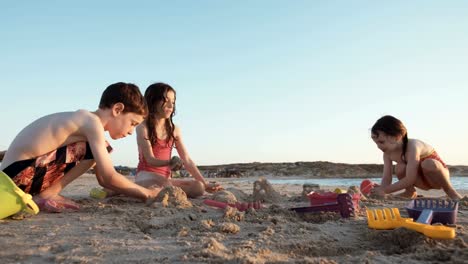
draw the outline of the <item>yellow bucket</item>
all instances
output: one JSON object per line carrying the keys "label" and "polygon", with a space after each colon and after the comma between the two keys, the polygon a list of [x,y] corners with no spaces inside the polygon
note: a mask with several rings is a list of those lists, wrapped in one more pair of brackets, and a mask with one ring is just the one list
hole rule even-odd
{"label": "yellow bucket", "polygon": [[20,189],[16,186],[9,176],[2,171],[0,171],[0,219],[3,219],[7,217],[17,213],[23,210],[31,214],[38,214],[39,210],[38,206],[34,202],[31,195],[25,193]]}

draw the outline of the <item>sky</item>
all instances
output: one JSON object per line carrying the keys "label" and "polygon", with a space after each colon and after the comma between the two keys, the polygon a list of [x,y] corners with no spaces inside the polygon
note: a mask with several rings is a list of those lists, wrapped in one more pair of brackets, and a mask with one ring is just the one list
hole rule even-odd
{"label": "sky", "polygon": [[[348,163],[382,163],[382,154],[370,138],[370,128],[381,115],[392,114],[404,122],[410,136],[431,144],[449,165],[468,165],[468,1],[299,1],[259,1],[180,1],[0,1],[0,86],[1,110],[0,149],[6,149],[19,131],[33,120],[51,113],[81,109],[96,110],[103,90],[110,84],[120,81],[136,83],[143,92],[153,82],[166,82],[177,90],[176,114],[174,121],[180,128],[189,154],[198,165],[207,165],[254,162],[326,161]],[[138,161],[136,137],[132,136],[110,142],[114,149],[112,156],[114,164],[135,167]]]}

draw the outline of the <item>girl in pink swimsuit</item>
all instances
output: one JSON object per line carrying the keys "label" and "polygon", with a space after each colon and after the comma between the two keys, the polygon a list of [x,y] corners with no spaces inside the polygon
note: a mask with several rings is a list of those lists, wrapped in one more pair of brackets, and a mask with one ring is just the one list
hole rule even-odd
{"label": "girl in pink swimsuit", "polygon": [[[213,192],[222,189],[220,185],[215,183],[210,183],[206,181],[189,155],[187,150],[184,145],[180,129],[173,122],[173,118],[175,111],[176,92],[170,85],[163,83],[156,83],[149,86],[144,95],[148,106],[149,112],[148,118],[136,128],[139,153],[139,162],[135,179],[136,183],[147,187],[152,185],[167,186],[174,185],[182,188],[186,193],[188,197],[197,197],[203,195],[204,191]],[[170,171],[179,169],[183,166],[195,180],[190,180],[172,179]],[[172,150],[175,147],[181,159],[175,158],[171,158]]]}
{"label": "girl in pink swimsuit", "polygon": [[[455,199],[461,199],[460,195],[452,186],[450,182],[450,174],[448,168],[437,153],[432,146],[420,140],[408,138],[407,131],[402,122],[393,116],[382,116],[374,125],[371,130],[373,140],[379,149],[383,151],[384,169],[381,185],[372,189],[376,194],[381,196],[401,190],[406,190],[399,196],[414,198],[417,196],[415,187],[426,190],[431,189],[443,189],[450,198]],[[396,173],[398,181],[392,184],[393,162],[396,162]]]}

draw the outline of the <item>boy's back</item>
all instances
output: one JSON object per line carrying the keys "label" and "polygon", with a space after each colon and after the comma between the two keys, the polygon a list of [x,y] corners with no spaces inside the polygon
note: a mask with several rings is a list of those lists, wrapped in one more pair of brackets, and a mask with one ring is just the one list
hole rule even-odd
{"label": "boy's back", "polygon": [[[11,144],[7,153],[0,167],[0,169],[3,169],[12,163],[16,161],[24,160],[33,158],[56,149],[62,146],[81,141],[88,141],[86,133],[86,127],[99,126],[100,122],[98,117],[90,112],[85,110],[79,110],[75,112],[61,112],[45,116],[36,120],[24,128],[15,138]],[[105,133],[101,124],[100,130],[96,129],[96,133]]]}

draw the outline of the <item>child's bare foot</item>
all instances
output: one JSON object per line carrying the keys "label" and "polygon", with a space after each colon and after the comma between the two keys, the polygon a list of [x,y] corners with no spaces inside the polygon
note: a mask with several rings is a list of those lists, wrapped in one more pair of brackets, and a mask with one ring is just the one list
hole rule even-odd
{"label": "child's bare foot", "polygon": [[33,199],[40,209],[41,211],[48,212],[58,213],[63,211],[64,210],[68,209],[73,210],[79,210],[79,205],[73,201],[64,197],[60,195],[54,195],[56,196],[45,198],[43,198],[39,196],[35,196]]}

